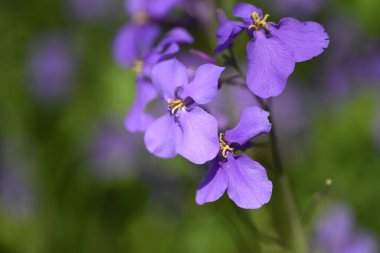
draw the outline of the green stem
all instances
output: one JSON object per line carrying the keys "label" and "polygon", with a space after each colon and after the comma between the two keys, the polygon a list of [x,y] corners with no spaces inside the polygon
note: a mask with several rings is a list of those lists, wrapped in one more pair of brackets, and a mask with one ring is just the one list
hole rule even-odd
{"label": "green stem", "polygon": [[281,227],[276,227],[279,234],[285,241],[288,245],[292,253],[307,253],[307,245],[305,235],[297,211],[286,172],[283,168],[279,150],[275,125],[273,120],[270,106],[267,103],[264,109],[270,112],[269,120],[272,124],[272,129],[270,135],[270,139],[272,154],[274,162],[274,167],[273,171],[274,177],[273,179],[274,183],[274,191],[272,201],[274,202],[272,211],[275,221]]}

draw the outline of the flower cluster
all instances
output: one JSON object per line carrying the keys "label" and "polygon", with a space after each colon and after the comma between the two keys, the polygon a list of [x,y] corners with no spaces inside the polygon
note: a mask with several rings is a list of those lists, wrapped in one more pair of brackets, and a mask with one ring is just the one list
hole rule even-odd
{"label": "flower cluster", "polygon": [[[129,0],[126,5],[132,17],[131,23],[126,25],[117,35],[114,44],[114,58],[122,67],[130,67],[137,73],[135,101],[126,117],[125,126],[130,132],[143,132],[145,144],[149,152],[160,158],[172,158],[179,155],[196,164],[210,163],[210,168],[197,190],[196,201],[199,205],[217,200],[227,191],[228,196],[241,208],[256,209],[269,202],[272,192],[272,183],[269,179],[263,166],[249,157],[246,151],[254,137],[271,132],[271,126],[269,114],[270,104],[266,99],[279,95],[284,89],[289,75],[294,71],[295,63],[308,60],[322,53],[329,43],[328,36],[321,25],[314,22],[301,22],[292,18],[282,18],[278,24],[269,21],[269,16],[253,5],[246,3],[237,4],[234,8],[234,15],[244,20],[241,22],[228,20],[220,15],[220,25],[216,32],[218,44],[215,50],[216,55],[232,48],[234,39],[245,30],[250,37],[246,50],[248,62],[246,74],[227,62],[218,65],[216,60],[201,52],[193,51],[204,62],[194,70],[190,70],[185,64],[178,60],[179,44],[192,43],[193,39],[185,29],[177,27],[172,29],[156,43],[156,39],[159,35],[159,19],[163,18],[177,2],[173,0],[159,1],[139,1]],[[239,122],[234,128],[229,130],[221,129],[215,117],[209,113],[208,105],[226,85],[232,85],[246,80],[247,88],[246,92],[252,92],[262,106],[250,106],[243,109]],[[162,116],[156,117],[147,111],[148,104],[156,98],[160,99],[162,107],[158,107],[155,111],[161,111]],[[240,77],[230,76],[232,71],[224,71],[231,66],[240,73]],[[221,78],[222,72],[227,78]]]}

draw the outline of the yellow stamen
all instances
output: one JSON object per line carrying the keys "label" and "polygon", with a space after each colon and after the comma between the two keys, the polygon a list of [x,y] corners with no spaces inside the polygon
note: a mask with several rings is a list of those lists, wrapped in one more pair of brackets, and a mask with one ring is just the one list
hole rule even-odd
{"label": "yellow stamen", "polygon": [[222,133],[220,133],[219,138],[221,153],[224,158],[227,158],[227,154],[226,156],[227,151],[233,152],[233,148],[230,147],[224,140],[224,134]]}
{"label": "yellow stamen", "polygon": [[134,63],[134,65],[132,69],[136,74],[140,74],[142,71],[143,66],[143,62],[140,60],[136,60]]}
{"label": "yellow stamen", "polygon": [[266,28],[267,22],[267,21],[270,16],[269,14],[265,14],[263,19],[262,20],[257,12],[254,12],[250,14],[251,19],[252,17],[253,23],[248,28],[249,30],[253,28],[254,29],[258,31],[264,28]]}
{"label": "yellow stamen", "polygon": [[167,101],[169,105],[170,108],[171,106],[171,113],[174,114],[175,114],[176,111],[180,109],[185,107],[185,105],[182,101],[182,100],[179,99],[175,100],[168,99],[168,101]]}

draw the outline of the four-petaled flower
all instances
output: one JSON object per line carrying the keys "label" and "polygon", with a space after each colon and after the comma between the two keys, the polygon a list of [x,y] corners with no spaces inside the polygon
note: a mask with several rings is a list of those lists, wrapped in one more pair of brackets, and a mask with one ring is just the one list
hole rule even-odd
{"label": "four-petaled flower", "polygon": [[272,22],[268,22],[269,16],[268,14],[263,15],[262,10],[250,4],[245,3],[241,3],[234,6],[234,16],[242,18],[244,22],[226,20],[222,20],[221,24],[217,31],[218,45],[214,52],[219,53],[231,46],[234,40],[244,29],[252,38],[248,43],[246,50],[248,63],[247,76],[247,84],[251,91],[258,96],[263,98],[267,98],[279,95],[284,90],[288,77],[294,71],[295,63],[308,60],[322,53],[329,43],[328,36],[321,25],[315,22],[301,22],[293,18],[282,18],[278,24]]}
{"label": "four-petaled flower", "polygon": [[214,158],[217,154],[219,150],[219,143],[217,133],[217,122],[215,118],[198,106],[209,103],[216,95],[218,91],[218,79],[224,68],[211,64],[205,64],[200,66],[196,71],[193,80],[189,83],[187,70],[185,66],[176,59],[159,62],[152,70],[152,82],[168,106],[166,114],[155,121],[146,130],[144,138],[147,149],[153,154],[162,158],[171,158],[179,154],[195,164],[202,164]]}
{"label": "four-petaled flower", "polygon": [[271,125],[268,119],[269,113],[257,107],[253,107],[247,107],[242,113],[240,121],[235,128],[227,131],[219,136],[220,148],[219,154],[213,159],[209,170],[198,188],[196,196],[196,202],[201,205],[206,203],[215,201],[221,197],[227,189],[228,195],[239,207],[249,209],[258,209],[270,200],[272,192],[272,183],[268,178],[265,169],[258,163],[245,154],[235,155],[234,151],[242,147],[253,138],[261,134],[270,132]]}

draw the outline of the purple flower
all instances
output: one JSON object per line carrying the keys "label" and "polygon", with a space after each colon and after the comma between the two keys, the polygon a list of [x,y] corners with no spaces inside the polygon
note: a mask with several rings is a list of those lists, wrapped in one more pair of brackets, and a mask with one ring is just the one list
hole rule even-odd
{"label": "purple flower", "polygon": [[273,8],[274,8],[282,13],[287,14],[296,15],[309,16],[316,13],[317,12],[325,5],[327,1],[323,0],[275,0],[271,3],[273,3]]}
{"label": "purple flower", "polygon": [[278,24],[268,22],[269,14],[263,15],[262,10],[250,4],[245,3],[241,3],[234,6],[234,16],[244,19],[242,22],[226,20],[222,22],[217,31],[218,45],[214,52],[219,53],[231,46],[234,40],[244,29],[252,38],[248,43],[246,50],[248,60],[247,85],[254,94],[263,98],[267,98],[279,95],[284,89],[288,78],[294,70],[295,63],[308,60],[322,53],[329,43],[328,36],[320,24],[313,22],[301,22],[292,18],[282,18]]}
{"label": "purple flower", "polygon": [[180,4],[183,0],[159,0],[161,1],[153,0],[125,0],[125,7],[127,12],[132,18],[132,22],[138,23],[145,22],[151,18],[160,20],[167,16],[172,9]]}
{"label": "purple flower", "polygon": [[114,15],[116,10],[115,5],[116,1],[112,0],[65,0],[65,6],[67,10],[67,14],[84,22],[90,22],[105,21],[111,19]]}
{"label": "purple flower", "polygon": [[145,55],[153,46],[154,42],[158,36],[160,31],[159,27],[154,24],[144,24],[140,25],[132,24],[127,24],[119,30],[115,38],[113,44],[113,57],[117,64],[123,67],[130,67],[137,61],[142,59]]}
{"label": "purple flower", "polygon": [[54,101],[66,98],[69,93],[72,86],[75,73],[75,62],[73,49],[70,41],[61,34],[50,34],[37,39],[32,42],[27,62],[27,68],[30,80],[29,83],[32,94],[42,101]]}
{"label": "purple flower", "polygon": [[146,106],[157,97],[157,91],[152,85],[150,80],[152,68],[158,63],[171,57],[180,50],[178,43],[192,43],[193,39],[185,29],[181,28],[174,28],[166,34],[156,47],[145,53],[135,67],[135,70],[138,74],[136,81],[136,93],[135,100],[125,120],[125,127],[131,132],[143,132],[153,122],[154,118],[152,115],[145,112]]}
{"label": "purple flower", "polygon": [[147,149],[153,154],[162,158],[171,158],[179,154],[195,164],[202,164],[214,158],[219,151],[219,147],[217,133],[217,123],[214,117],[203,110],[199,105],[203,105],[209,103],[216,95],[218,91],[218,81],[220,74],[225,68],[210,64],[206,64],[202,65],[197,69],[193,80],[189,84],[189,81],[186,67],[176,59],[160,62],[152,69],[152,80],[160,95],[168,106],[166,114],[155,121],[146,130],[144,138]]}
{"label": "purple flower", "polygon": [[370,233],[361,231],[357,233],[354,228],[354,218],[351,210],[347,205],[340,203],[330,207],[324,212],[322,214],[319,219],[316,230],[317,248],[329,253],[376,253],[378,248],[377,243],[373,236]]}
{"label": "purple flower", "polygon": [[101,124],[95,132],[94,137],[89,146],[89,163],[90,163],[92,172],[100,179],[116,179],[130,174],[133,167],[136,164],[138,151],[142,148],[138,143],[135,135],[128,134],[123,128],[119,128],[120,125],[118,121],[113,120],[111,121],[107,121]]}
{"label": "purple flower", "polygon": [[249,209],[258,209],[270,200],[272,192],[272,183],[268,178],[265,169],[258,163],[245,154],[235,155],[234,151],[242,147],[253,138],[261,134],[270,132],[271,125],[268,119],[269,113],[262,110],[257,106],[246,108],[243,112],[240,121],[235,128],[226,131],[225,135],[221,134],[219,139],[220,145],[220,152],[211,163],[210,168],[202,182],[199,185],[196,196],[196,202],[201,205],[206,203],[215,201],[221,197],[227,189],[228,195],[239,207]]}

